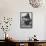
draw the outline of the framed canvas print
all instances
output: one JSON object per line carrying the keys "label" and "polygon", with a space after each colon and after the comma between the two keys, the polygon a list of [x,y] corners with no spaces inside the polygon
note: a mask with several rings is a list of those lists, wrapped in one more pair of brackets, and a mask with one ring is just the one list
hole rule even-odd
{"label": "framed canvas print", "polygon": [[32,23],[33,13],[31,12],[20,12],[20,28],[32,28]]}

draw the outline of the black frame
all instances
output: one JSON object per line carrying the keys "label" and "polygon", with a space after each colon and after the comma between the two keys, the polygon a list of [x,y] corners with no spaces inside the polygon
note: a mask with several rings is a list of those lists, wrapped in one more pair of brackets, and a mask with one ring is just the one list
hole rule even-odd
{"label": "black frame", "polygon": [[[33,24],[33,14],[32,12],[20,12],[20,28],[32,28],[33,27],[32,23]],[[30,20],[32,20],[30,23],[32,24],[29,24],[29,26],[23,24],[25,23],[22,24],[22,16],[23,18],[22,14],[27,14],[31,14],[31,16]],[[30,15],[29,15],[29,16],[30,16]]]}

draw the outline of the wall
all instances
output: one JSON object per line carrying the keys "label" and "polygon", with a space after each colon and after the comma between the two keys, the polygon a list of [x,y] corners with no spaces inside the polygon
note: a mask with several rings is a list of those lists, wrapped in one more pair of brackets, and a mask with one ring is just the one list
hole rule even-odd
{"label": "wall", "polygon": [[[46,25],[45,27],[45,20],[46,22],[45,18],[46,14],[46,10],[45,6],[39,8],[35,8],[31,7],[28,0],[0,0],[0,18],[4,17],[4,16],[8,17],[12,17],[13,19],[12,25],[10,31],[7,32],[11,34],[9,35],[11,35],[18,40],[26,40],[30,38],[28,37],[32,37],[35,33],[36,34],[38,39],[41,40],[46,40],[45,36],[46,32],[45,34],[46,27],[45,29]],[[20,12],[33,12],[33,28],[31,29],[21,29],[20,26]],[[3,35],[1,33],[5,34],[1,31],[0,30],[0,35]],[[0,36],[0,40],[1,39],[4,37]]]}

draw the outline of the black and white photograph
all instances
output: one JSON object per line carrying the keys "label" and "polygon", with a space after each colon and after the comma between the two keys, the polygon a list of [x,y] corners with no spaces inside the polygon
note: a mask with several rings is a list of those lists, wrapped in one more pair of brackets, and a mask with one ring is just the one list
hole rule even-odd
{"label": "black and white photograph", "polygon": [[20,28],[32,28],[32,19],[33,15],[32,12],[20,12]]}

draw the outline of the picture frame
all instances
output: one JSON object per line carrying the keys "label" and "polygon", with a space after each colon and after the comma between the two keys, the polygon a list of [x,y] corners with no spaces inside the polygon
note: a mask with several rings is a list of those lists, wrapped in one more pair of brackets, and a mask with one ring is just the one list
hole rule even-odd
{"label": "picture frame", "polygon": [[33,18],[33,13],[31,12],[20,12],[20,28],[32,28],[32,24]]}

